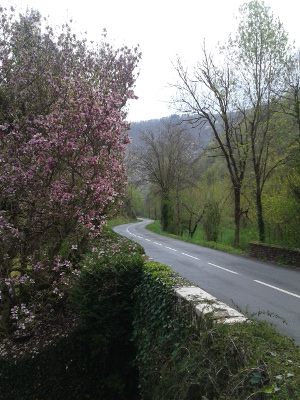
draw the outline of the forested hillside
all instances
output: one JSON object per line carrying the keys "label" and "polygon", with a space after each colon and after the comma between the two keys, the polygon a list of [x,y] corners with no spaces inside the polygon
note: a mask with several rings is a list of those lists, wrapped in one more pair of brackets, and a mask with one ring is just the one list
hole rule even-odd
{"label": "forested hillside", "polygon": [[202,148],[206,148],[213,139],[213,135],[211,129],[207,123],[205,126],[195,126],[191,124],[186,124],[187,117],[174,114],[161,119],[155,119],[137,122],[131,122],[130,127],[128,134],[131,138],[132,142],[128,147],[130,149],[139,145],[142,143],[141,136],[141,132],[146,132],[153,131],[155,135],[158,132],[160,124],[164,121],[168,121],[174,124],[182,125],[186,125],[186,127],[194,138],[199,141]]}

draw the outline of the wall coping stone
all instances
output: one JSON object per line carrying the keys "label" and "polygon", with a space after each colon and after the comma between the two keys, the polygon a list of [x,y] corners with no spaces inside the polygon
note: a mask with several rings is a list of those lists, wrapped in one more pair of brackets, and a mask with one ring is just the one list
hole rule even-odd
{"label": "wall coping stone", "polygon": [[175,289],[176,302],[180,307],[182,303],[189,303],[192,307],[195,314],[197,318],[205,318],[209,314],[213,318],[214,322],[219,323],[231,324],[236,323],[243,322],[248,320],[244,315],[224,303],[219,301],[213,296],[203,290],[199,287],[195,286],[188,286]]}

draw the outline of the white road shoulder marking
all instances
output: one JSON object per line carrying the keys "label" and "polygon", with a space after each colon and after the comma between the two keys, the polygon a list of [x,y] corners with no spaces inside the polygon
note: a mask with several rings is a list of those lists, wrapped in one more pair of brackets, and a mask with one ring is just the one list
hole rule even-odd
{"label": "white road shoulder marking", "polygon": [[185,253],[183,253],[181,254],[191,258],[198,260],[200,259],[198,258]]}
{"label": "white road shoulder marking", "polygon": [[167,246],[164,247],[166,248],[173,251],[177,252],[177,250]]}
{"label": "white road shoulder marking", "polygon": [[208,262],[208,264],[218,268],[224,270],[233,274],[235,274],[239,275],[240,274],[236,272],[225,268],[214,264]]}
{"label": "white road shoulder marking", "polygon": [[296,297],[300,299],[300,295],[295,294],[279,288],[263,282],[256,280],[253,281],[260,284],[261,284],[274,289],[289,295]]}

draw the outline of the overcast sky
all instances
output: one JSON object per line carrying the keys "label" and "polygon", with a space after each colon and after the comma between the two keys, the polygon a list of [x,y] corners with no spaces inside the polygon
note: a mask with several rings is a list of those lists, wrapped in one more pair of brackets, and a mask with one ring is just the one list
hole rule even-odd
{"label": "overcast sky", "polygon": [[[17,4],[18,9],[34,8],[39,9],[43,16],[48,16],[53,25],[62,23],[73,17],[77,31],[86,32],[90,40],[100,40],[103,29],[107,29],[109,39],[118,47],[124,44],[131,48],[139,44],[143,55],[139,65],[140,73],[136,85],[135,93],[140,98],[130,103],[129,112],[129,120],[137,121],[165,117],[175,112],[167,106],[172,96],[172,91],[168,88],[168,84],[176,81],[176,76],[172,68],[171,61],[175,61],[177,53],[185,61],[186,65],[193,65],[200,57],[200,48],[205,38],[207,49],[213,49],[218,42],[223,42],[227,39],[229,32],[234,33],[237,26],[238,7],[248,0],[155,0],[148,1],[137,0],[13,0],[1,0],[1,6]],[[267,0],[264,2],[271,7],[275,17],[279,17],[291,40],[295,40],[298,48],[300,44],[299,24],[300,6],[299,0]]]}

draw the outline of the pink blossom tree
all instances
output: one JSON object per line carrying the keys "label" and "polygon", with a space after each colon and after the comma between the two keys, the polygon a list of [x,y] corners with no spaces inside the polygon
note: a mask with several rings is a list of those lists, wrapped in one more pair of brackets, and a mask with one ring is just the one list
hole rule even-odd
{"label": "pink blossom tree", "polygon": [[127,100],[135,97],[133,91],[136,77],[134,72],[140,58],[139,48],[131,50],[126,47],[115,50],[103,39],[99,45],[88,44],[85,38],[79,39],[73,34],[70,25],[65,25],[57,35],[38,12],[32,11],[16,18],[15,11],[0,8],[0,222],[0,251],[1,333],[7,335],[14,331],[19,335],[32,324],[36,315],[42,310],[45,290],[56,300],[64,296],[64,289],[77,272],[76,254],[82,254],[92,239],[98,236],[106,219],[117,211],[125,194],[126,176],[124,165],[124,152],[129,139],[126,133],[128,129],[126,105]]}

